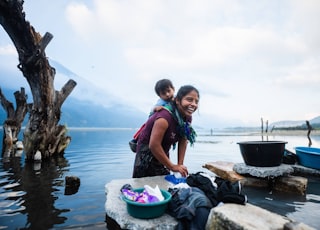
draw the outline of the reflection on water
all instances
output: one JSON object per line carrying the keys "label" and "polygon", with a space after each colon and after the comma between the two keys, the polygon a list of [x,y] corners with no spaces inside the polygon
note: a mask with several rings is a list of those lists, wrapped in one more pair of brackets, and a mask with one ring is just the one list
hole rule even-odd
{"label": "reflection on water", "polygon": [[[129,149],[128,142],[136,130],[71,130],[72,141],[63,157],[58,157],[39,163],[25,162],[24,154],[9,158],[2,157],[0,164],[0,229],[43,229],[71,227],[81,227],[92,225],[101,228],[106,228],[104,203],[105,203],[104,185],[112,179],[131,178],[134,155]],[[293,219],[304,222],[314,227],[320,226],[320,220],[314,216],[320,208],[320,185],[319,178],[309,178],[307,196],[291,195],[248,187],[243,190],[247,195],[249,202]],[[188,149],[185,162],[191,174],[197,171],[205,171],[202,165],[211,161],[220,161],[243,162],[241,156],[237,142],[249,140],[260,140],[260,136],[255,137],[241,134],[232,134],[228,133],[216,135],[198,135],[198,143]],[[293,152],[295,146],[305,146],[308,142],[307,137],[295,136],[274,137],[272,135],[269,139],[288,141],[287,148]],[[65,176],[76,176],[80,178],[81,184],[77,192],[68,195],[65,190]],[[313,147],[320,147],[320,135],[312,138]],[[176,152],[172,152],[171,157],[174,161]]]}
{"label": "reflection on water", "polygon": [[[132,135],[133,130],[100,130],[98,131],[90,130],[84,131],[70,131],[73,140],[63,156],[50,159],[39,163],[25,162],[24,154],[14,157],[2,157],[0,164],[0,229],[6,228],[11,229],[45,229],[75,226],[84,226],[93,225],[100,228],[106,228],[105,222],[105,213],[104,206],[105,198],[104,187],[107,182],[113,179],[126,178],[131,177],[131,167],[133,160],[134,154],[128,151],[128,141]],[[81,184],[77,192],[71,194],[66,190],[65,179],[68,176],[75,176],[80,178]],[[0,137],[2,141],[2,133]]]}
{"label": "reflection on water", "polygon": [[[14,222],[16,223],[15,217],[21,216],[18,221],[22,221],[20,227],[35,229],[47,229],[51,228],[55,225],[64,223],[67,218],[62,216],[64,212],[69,212],[69,209],[60,209],[55,206],[55,201],[59,198],[54,193],[56,187],[60,187],[64,184],[63,175],[66,171],[68,166],[67,160],[63,157],[52,158],[50,160],[38,163],[25,162],[23,166],[22,165],[20,157],[15,157],[3,163],[4,172],[1,176],[1,181],[6,184],[1,187],[1,197],[6,198],[1,204],[1,226],[12,226],[11,220],[15,220]],[[25,218],[22,219],[21,213]]]}

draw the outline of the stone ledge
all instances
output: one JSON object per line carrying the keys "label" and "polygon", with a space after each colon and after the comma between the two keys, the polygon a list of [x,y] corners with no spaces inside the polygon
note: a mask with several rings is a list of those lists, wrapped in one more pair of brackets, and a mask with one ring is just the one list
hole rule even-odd
{"label": "stone ledge", "polygon": [[290,165],[282,164],[278,166],[274,167],[256,167],[247,165],[244,163],[238,163],[233,165],[233,171],[241,175],[243,175],[249,174],[249,175],[261,178],[276,177],[292,174],[294,171],[293,167]]}
{"label": "stone ledge", "polygon": [[175,229],[178,223],[175,218],[165,213],[164,215],[158,218],[150,219],[141,219],[135,218],[131,216],[127,213],[126,204],[119,196],[121,187],[125,184],[130,184],[134,188],[140,188],[145,185],[149,185],[154,188],[157,184],[161,189],[167,190],[172,184],[164,179],[164,176],[157,176],[155,177],[136,178],[126,179],[112,180],[111,182],[105,185],[106,201],[105,205],[106,215],[111,218],[119,225],[119,229],[141,229],[145,230],[152,229],[156,230],[169,229]]}
{"label": "stone ledge", "polygon": [[[248,186],[265,188],[270,187],[270,181],[268,177],[274,177],[274,181],[272,181],[272,189],[283,192],[292,193],[301,195],[305,195],[308,181],[305,177],[288,175],[288,173],[294,173],[295,168],[290,165],[282,165],[278,167],[256,167],[248,166],[246,170],[245,165],[240,163],[238,165],[230,162],[218,161],[216,162],[212,162],[206,163],[203,167],[209,170],[214,173],[218,176],[224,179],[231,181],[235,181],[239,180],[243,186]],[[234,171],[234,168],[239,168],[237,169],[247,175],[241,175]]]}
{"label": "stone ledge", "polygon": [[306,175],[319,177],[320,175],[320,170],[315,169],[311,168],[308,168],[301,165],[292,165],[292,166],[294,170],[294,174],[302,175]]}
{"label": "stone ledge", "polygon": [[233,170],[234,164],[235,163],[223,161],[217,161],[215,162],[210,162],[203,165],[203,168],[205,168],[214,173],[220,177],[224,179],[232,182],[241,181],[245,180],[245,177],[237,173]]}
{"label": "stone ledge", "polygon": [[207,223],[206,230],[226,229],[233,229],[254,230],[287,229],[297,229],[312,230],[313,228],[302,223],[299,223],[300,228],[283,228],[294,222],[287,218],[258,207],[247,203],[246,205],[230,204],[225,204],[211,209]]}
{"label": "stone ledge", "polygon": [[[167,214],[155,219],[139,219],[131,217],[127,212],[126,207],[126,203],[120,199],[120,189],[125,184],[131,184],[135,188],[140,188],[147,184],[153,187],[157,185],[161,188],[167,190],[172,184],[164,179],[164,176],[159,176],[155,177],[136,178],[113,180],[105,185],[106,200],[105,207],[107,217],[106,220],[111,219],[113,226],[109,225],[107,220],[107,228],[114,229],[140,229],[144,230],[153,229],[157,230],[168,229],[174,230],[178,224],[177,220],[171,216]],[[226,229],[241,229],[245,230],[268,229],[280,229],[311,230],[312,228],[302,223],[295,224],[294,222],[287,218],[248,203],[246,205],[226,204],[213,208],[209,215],[206,228],[207,230]],[[294,225],[294,228],[284,228],[284,226],[289,224]]]}

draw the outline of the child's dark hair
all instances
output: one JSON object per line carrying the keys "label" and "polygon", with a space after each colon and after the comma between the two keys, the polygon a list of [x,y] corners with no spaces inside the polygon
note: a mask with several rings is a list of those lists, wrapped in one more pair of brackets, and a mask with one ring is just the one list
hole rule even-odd
{"label": "child's dark hair", "polygon": [[157,82],[155,86],[155,91],[158,96],[160,96],[160,93],[164,91],[169,88],[175,89],[174,88],[174,87],[172,83],[169,79],[162,79],[158,81]]}

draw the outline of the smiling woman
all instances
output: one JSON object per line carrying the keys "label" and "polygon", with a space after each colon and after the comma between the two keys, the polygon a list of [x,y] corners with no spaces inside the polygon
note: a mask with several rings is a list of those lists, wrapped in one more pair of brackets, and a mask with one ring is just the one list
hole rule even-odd
{"label": "smiling woman", "polygon": [[[138,139],[137,152],[134,164],[133,176],[134,178],[169,174],[171,171],[180,173],[185,178],[188,174],[188,170],[184,163],[185,154],[188,141],[192,144],[194,143],[196,134],[191,126],[192,114],[198,109],[199,95],[199,91],[194,87],[190,85],[185,85],[180,88],[174,101],[166,106],[161,110],[153,114],[146,123]],[[175,147],[178,142],[177,160],[177,164],[174,164],[170,159],[169,151],[172,145],[175,149]]]}

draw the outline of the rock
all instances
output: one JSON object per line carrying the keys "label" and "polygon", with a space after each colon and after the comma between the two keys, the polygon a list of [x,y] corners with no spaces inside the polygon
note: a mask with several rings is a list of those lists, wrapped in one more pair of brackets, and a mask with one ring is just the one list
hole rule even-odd
{"label": "rock", "polygon": [[[308,179],[303,177],[298,176],[286,175],[289,173],[293,173],[295,168],[290,165],[283,164],[279,166],[275,167],[260,167],[248,166],[244,163],[234,164],[230,162],[216,161],[218,162],[211,162],[204,165],[203,167],[211,171],[221,178],[231,181],[239,180],[243,186],[261,187],[270,188],[275,190],[284,192],[297,194],[302,195],[306,193]],[[238,174],[240,172],[246,174],[246,176]],[[238,170],[234,173],[233,169]]]}
{"label": "rock", "polygon": [[302,223],[298,222],[288,222],[290,223],[286,223],[284,226],[283,230],[315,230],[315,229]]}
{"label": "rock", "polygon": [[15,145],[16,150],[23,150],[24,146],[23,148],[23,142],[21,141],[17,141]]}
{"label": "rock", "polygon": [[[153,187],[157,185],[162,189],[166,190],[173,185],[164,179],[164,176],[137,178],[113,180],[105,185],[106,200],[105,204],[107,229],[153,229],[157,230],[166,229],[175,229],[178,225],[178,221],[174,218],[166,213],[160,217],[152,219],[138,219],[129,215],[126,208],[126,203],[120,199],[121,192],[120,191],[121,187],[126,184],[130,184],[134,188],[140,188],[146,185]],[[292,220],[248,203],[241,205],[230,203],[224,204],[211,209],[206,226],[206,230],[227,229],[243,229],[250,230],[279,229],[283,229],[284,225],[292,222]],[[306,227],[305,230],[310,230],[313,229],[306,225],[299,225]]]}
{"label": "rock", "polygon": [[[172,184],[163,178],[165,176],[158,176],[154,177],[135,178],[127,179],[113,180],[105,185],[106,200],[105,207],[107,219],[109,219],[109,223],[107,223],[107,227],[114,220],[118,225],[119,229],[153,229],[157,230],[166,229],[175,229],[178,223],[176,219],[166,213],[160,217],[152,219],[138,219],[133,217],[128,214],[126,207],[126,203],[120,199],[121,192],[120,191],[121,187],[126,184],[130,184],[134,189],[144,187],[144,185],[148,185],[152,187],[158,185],[160,189],[167,190]],[[113,225],[112,229],[115,229],[115,226]]]}
{"label": "rock", "polygon": [[298,176],[294,176],[288,175],[289,176],[280,177],[276,178],[275,182],[276,186],[274,186],[274,189],[278,191],[303,195],[307,192],[306,191],[307,187],[308,179],[303,177]]}
{"label": "rock", "polygon": [[316,176],[320,176],[320,170],[309,168],[299,165],[295,164],[297,165],[292,165],[292,166],[294,169],[294,173],[300,175],[305,175]]}
{"label": "rock", "polygon": [[290,223],[290,220],[285,217],[279,215],[253,205],[248,203],[245,205],[230,204],[226,204],[213,208],[210,212],[206,227],[206,230],[227,229],[239,229],[254,230],[258,229],[260,230],[279,229],[283,229],[283,227],[286,223]]}
{"label": "rock", "polygon": [[235,163],[222,161],[218,161],[216,162],[211,162],[204,165],[203,167],[206,168],[220,177],[226,180],[228,180],[232,182],[239,181],[243,180],[245,178],[233,170],[234,164]]}
{"label": "rock", "polygon": [[37,150],[34,156],[34,161],[41,161],[42,157],[41,152],[38,150]]}
{"label": "rock", "polygon": [[77,193],[80,186],[80,178],[79,178],[75,176],[66,176],[65,179],[65,193],[63,194],[67,195],[71,195]]}
{"label": "rock", "polygon": [[242,185],[244,186],[248,186],[260,188],[268,188],[270,187],[270,183],[268,179],[255,177],[249,176],[248,176],[242,181]]}
{"label": "rock", "polygon": [[258,167],[246,165],[245,163],[238,163],[234,165],[233,170],[238,173],[242,175],[248,174],[252,176],[264,178],[273,177],[277,177],[290,174],[294,172],[294,170],[292,166],[285,164],[281,164],[280,166],[270,167]]}

